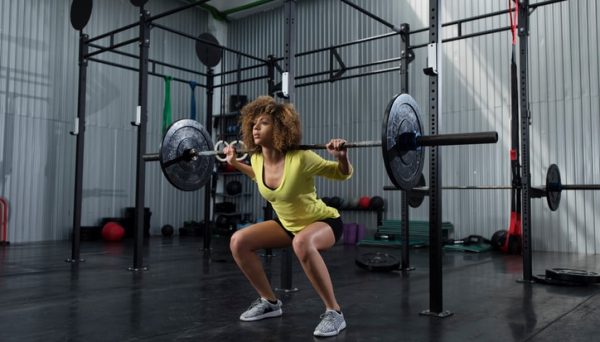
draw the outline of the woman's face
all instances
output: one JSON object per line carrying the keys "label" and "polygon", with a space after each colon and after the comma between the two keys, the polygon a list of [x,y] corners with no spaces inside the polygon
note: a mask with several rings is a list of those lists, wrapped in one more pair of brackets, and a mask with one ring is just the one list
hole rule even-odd
{"label": "woman's face", "polygon": [[271,147],[273,143],[273,135],[274,129],[272,117],[268,115],[264,114],[257,117],[253,125],[253,129],[252,131],[254,143],[257,145]]}

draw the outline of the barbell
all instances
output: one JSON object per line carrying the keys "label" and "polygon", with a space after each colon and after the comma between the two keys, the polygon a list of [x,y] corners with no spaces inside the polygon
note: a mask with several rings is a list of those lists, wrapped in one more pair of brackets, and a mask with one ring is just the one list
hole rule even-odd
{"label": "barbell", "polygon": [[[559,167],[555,164],[551,164],[548,169],[546,175],[546,181],[544,186],[532,186],[530,194],[531,198],[541,198],[545,197],[550,210],[555,211],[559,208],[562,190],[600,190],[600,184],[562,184]],[[408,202],[411,207],[415,208],[419,207],[428,193],[429,189],[426,185],[425,177],[421,175],[416,187],[408,191]],[[496,185],[462,186],[451,185],[449,186],[442,186],[441,189],[446,190],[507,190],[518,189],[518,186]],[[396,190],[399,188],[392,186],[385,186],[383,190]]]}
{"label": "barbell", "polygon": [[[486,132],[447,134],[426,136],[422,134],[422,127],[419,107],[414,99],[408,94],[399,94],[394,97],[387,106],[383,122],[381,140],[350,142],[344,145],[349,148],[380,147],[388,176],[396,188],[408,190],[416,186],[422,173],[425,153],[423,146],[452,146],[456,145],[496,143],[499,139],[496,131]],[[209,181],[214,167],[214,156],[223,153],[215,150],[210,135],[204,127],[195,120],[183,119],[173,123],[165,133],[159,152],[142,156],[145,161],[159,161],[164,175],[173,186],[184,191],[191,191],[200,189]],[[296,149],[326,149],[326,144],[314,144],[312,145],[299,145]],[[238,153],[251,153],[252,151],[241,149]]]}

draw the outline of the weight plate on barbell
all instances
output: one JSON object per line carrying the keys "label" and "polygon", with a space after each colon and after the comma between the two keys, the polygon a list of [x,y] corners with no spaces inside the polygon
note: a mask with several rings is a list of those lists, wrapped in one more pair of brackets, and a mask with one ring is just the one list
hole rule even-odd
{"label": "weight plate on barbell", "polygon": [[415,100],[409,94],[401,94],[394,97],[390,102],[386,110],[383,122],[382,135],[382,153],[388,176],[395,186],[405,190],[411,189],[417,185],[423,169],[424,163],[425,149],[419,146],[411,150],[406,148],[406,146],[399,146],[399,137],[405,133],[412,133],[417,137],[422,136],[422,127],[419,108]]}
{"label": "weight plate on barbell", "polygon": [[163,173],[170,183],[177,188],[184,191],[192,191],[200,189],[210,180],[214,167],[214,156],[196,156],[194,159],[186,157],[186,151],[193,149],[199,152],[206,151],[212,151],[214,147],[210,135],[207,131],[199,122],[189,119],[183,119],[175,122],[170,126],[164,136],[160,150],[159,159]]}
{"label": "weight plate on barbell", "polygon": [[560,205],[561,193],[561,180],[559,168],[556,164],[551,164],[548,169],[546,177],[546,197],[548,205],[551,211],[556,211]]}

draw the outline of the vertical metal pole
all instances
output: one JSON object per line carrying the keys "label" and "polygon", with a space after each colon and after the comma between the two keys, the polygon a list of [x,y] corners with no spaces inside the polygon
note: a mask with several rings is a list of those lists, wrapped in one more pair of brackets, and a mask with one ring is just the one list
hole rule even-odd
{"label": "vertical metal pole", "polygon": [[86,100],[87,66],[87,60],[85,56],[88,52],[87,35],[80,33],[79,48],[79,80],[77,116],[76,122],[77,126],[76,131],[71,133],[76,135],[76,163],[75,176],[74,199],[74,208],[71,257],[64,261],[75,263],[85,260],[80,259],[81,220],[82,204],[82,192],[83,174],[84,152],[85,130]]}
{"label": "vertical metal pole", "polygon": [[[430,148],[430,182],[429,245],[429,267],[430,303],[429,310],[425,310],[420,314],[438,317],[447,317],[453,313],[443,310],[443,300],[442,253],[441,221],[442,215],[441,190],[441,155],[439,147],[435,146]],[[442,102],[442,61],[441,16],[440,0],[430,0],[430,10],[429,14],[430,22],[429,37],[430,51],[429,58],[435,58],[434,62],[429,59],[430,70],[425,70],[429,77],[429,105],[428,109],[430,114],[430,135],[437,135],[439,131],[439,106]]]}
{"label": "vertical metal pole", "polygon": [[270,96],[274,97],[276,92],[275,85],[275,64],[276,62],[273,55],[269,55],[267,59],[268,60],[267,67],[267,77],[268,75],[267,84],[267,90]]}
{"label": "vertical metal pole", "polygon": [[295,24],[296,18],[296,0],[285,0],[284,7],[285,16],[284,33],[284,71],[288,73],[288,93],[287,102],[295,103],[295,79],[294,81],[295,71],[296,37],[296,28]]}
{"label": "vertical metal pole", "polygon": [[[294,103],[295,98],[295,81],[294,83],[295,67],[296,39],[295,38],[296,30],[295,26],[296,16],[296,0],[286,0],[284,3],[284,13],[285,17],[284,30],[284,72],[288,72],[288,85],[287,83],[288,95],[286,102]],[[283,248],[281,255],[281,290],[286,291],[293,291],[297,290],[292,287],[292,255],[291,248]],[[282,87],[284,87],[283,82],[282,83]]]}
{"label": "vertical metal pole", "polygon": [[139,58],[138,105],[139,117],[137,141],[136,170],[136,188],[135,211],[135,234],[133,267],[128,268],[133,271],[145,270],[148,268],[143,265],[143,247],[145,212],[144,200],[145,194],[145,163],[143,159],[143,155],[146,151],[147,118],[148,86],[148,59],[150,40],[150,23],[148,20],[150,13],[141,6],[140,11],[139,48]]}
{"label": "vertical metal pole", "polygon": [[[275,69],[276,61],[273,55],[268,55],[267,73],[268,77],[267,84],[268,92],[271,97],[274,97],[277,91],[275,87]],[[266,205],[263,208],[263,215],[264,221],[273,220],[273,211],[272,206],[270,202],[266,201]],[[273,252],[271,248],[265,250],[265,257],[273,257]],[[271,278],[269,275],[269,282]]]}
{"label": "vertical metal pole", "polygon": [[[410,25],[406,23],[401,25],[400,44],[401,55],[400,72],[400,93],[409,93],[409,73],[408,68],[411,61],[412,53],[410,49]],[[401,219],[402,243],[401,268],[403,271],[415,269],[410,267],[409,252],[409,209],[407,191],[401,191]]]}
{"label": "vertical metal pole", "polygon": [[529,27],[528,23],[529,17],[529,0],[523,0],[519,2],[519,15],[518,19],[519,25],[520,75],[520,86],[521,96],[520,100],[521,118],[521,176],[522,191],[521,195],[522,205],[522,221],[523,239],[522,243],[523,265],[523,281],[528,282],[532,282],[532,262],[531,239],[531,202],[530,191],[531,185],[530,162],[530,116],[528,94],[528,45]]}
{"label": "vertical metal pole", "polygon": [[[204,239],[203,245],[204,251],[209,251],[210,249],[212,233],[210,224],[211,218],[211,198],[212,186],[207,185],[205,188],[204,215]],[[210,136],[212,136],[212,120],[213,112],[214,78],[214,72],[212,68],[209,68],[207,75],[207,90],[206,92],[207,96],[206,128]],[[206,184],[212,185],[212,181],[210,181]]]}

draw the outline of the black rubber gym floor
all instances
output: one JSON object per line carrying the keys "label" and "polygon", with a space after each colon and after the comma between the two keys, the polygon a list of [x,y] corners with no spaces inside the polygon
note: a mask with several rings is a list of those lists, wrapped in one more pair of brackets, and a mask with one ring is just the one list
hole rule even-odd
{"label": "black rubber gym floor", "polygon": [[[257,296],[235,265],[228,251],[226,239],[214,239],[210,258],[203,257],[202,240],[188,237],[167,239],[155,237],[147,239],[144,261],[149,267],[148,271],[134,273],[127,270],[132,264],[133,247],[130,239],[121,243],[83,242],[81,255],[86,261],[76,267],[62,261],[70,255],[70,242],[25,244],[0,247],[0,341],[307,341],[315,339],[312,333],[324,308],[294,258],[293,284],[300,291],[280,294],[284,305],[284,316],[256,322],[239,322],[238,316]],[[401,255],[397,249],[337,245],[325,254],[348,327],[338,336],[324,340],[363,341],[595,341],[600,323],[600,285],[565,287],[516,282],[523,276],[520,256],[508,256],[494,253],[468,254],[461,252],[446,252],[444,258],[444,308],[455,314],[445,319],[420,316],[419,312],[429,308],[428,250],[411,250],[411,265],[417,269],[410,272],[372,273],[354,266],[356,254],[375,249]],[[551,253],[533,253],[534,273],[543,273],[545,268],[558,267],[577,268],[598,272],[599,256]],[[275,250],[273,258],[265,259],[274,287],[280,286],[280,251]]]}

